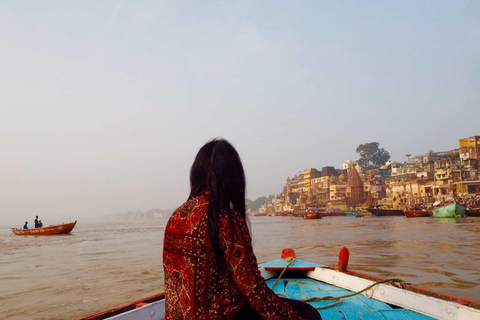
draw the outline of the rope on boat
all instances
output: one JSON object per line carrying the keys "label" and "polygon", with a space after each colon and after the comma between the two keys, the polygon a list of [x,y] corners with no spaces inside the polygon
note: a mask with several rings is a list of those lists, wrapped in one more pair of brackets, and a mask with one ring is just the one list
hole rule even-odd
{"label": "rope on boat", "polygon": [[[271,288],[273,291],[273,289],[277,284],[285,272],[288,268],[295,260],[295,258],[293,257],[288,257],[284,260],[289,263],[287,264],[281,273],[278,277],[276,281],[272,286]],[[284,297],[288,298],[287,296],[282,294]]]}
{"label": "rope on boat", "polygon": [[363,292],[368,290],[379,284],[386,283],[390,283],[394,284],[399,282],[401,287],[404,282],[405,284],[405,281],[401,279],[391,278],[393,279],[386,279],[380,280],[365,288],[357,292],[337,297],[327,296],[321,298],[317,297],[314,297],[306,299],[302,299],[302,301],[307,302],[317,302],[326,300],[331,301],[338,301],[334,303],[329,305],[317,307],[315,307],[317,310],[326,309],[340,304],[343,303],[343,298],[347,298],[355,296],[362,293]]}
{"label": "rope on boat", "polygon": [[[337,297],[328,296],[322,297],[314,297],[306,299],[300,299],[301,301],[308,302],[333,301],[338,301],[327,306],[314,307],[318,310],[326,309],[335,306],[339,305],[343,303],[343,299],[355,296],[364,292],[380,284],[385,283],[397,284],[397,286],[403,288],[403,283],[407,282],[401,279],[394,278],[386,279],[380,280],[365,288],[357,292]],[[292,257],[288,257],[285,262],[289,262],[285,267],[278,277],[274,284],[272,285],[271,290],[275,287],[280,280],[283,275],[288,268],[296,259]],[[288,296],[277,292],[277,295],[282,297],[289,298]]]}

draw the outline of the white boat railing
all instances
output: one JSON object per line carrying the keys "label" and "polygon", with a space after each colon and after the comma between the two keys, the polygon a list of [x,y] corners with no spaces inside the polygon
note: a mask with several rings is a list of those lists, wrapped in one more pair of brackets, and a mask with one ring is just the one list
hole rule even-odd
{"label": "white boat railing", "polygon": [[[368,298],[372,298],[416,312],[436,319],[447,320],[480,320],[480,310],[475,309],[455,302],[445,300],[384,284],[380,284],[362,293]],[[314,271],[307,272],[307,276],[313,279],[320,281],[355,292],[357,292],[375,283],[374,281],[327,268],[321,268],[317,267]]]}

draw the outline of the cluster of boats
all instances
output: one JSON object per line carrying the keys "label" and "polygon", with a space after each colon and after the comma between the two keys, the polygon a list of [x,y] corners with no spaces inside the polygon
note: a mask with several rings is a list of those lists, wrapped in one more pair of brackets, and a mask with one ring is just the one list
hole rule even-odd
{"label": "cluster of boats", "polygon": [[375,207],[359,208],[346,211],[332,209],[318,208],[309,208],[304,211],[306,212],[289,213],[285,213],[282,215],[291,215],[304,218],[302,219],[320,219],[329,216],[353,216],[357,217],[370,216],[404,216],[408,218],[419,217],[448,218],[459,218],[469,216],[476,217],[480,217],[480,207],[474,208],[466,208],[460,204],[454,203],[443,205],[440,203],[436,203],[429,208],[422,208],[418,207],[404,210],[381,207]]}
{"label": "cluster of boats", "polygon": [[410,210],[397,210],[391,209],[371,208],[367,209],[373,214],[377,216],[406,216],[407,218],[420,217],[447,218],[459,218],[469,216],[476,217],[480,217],[480,208],[471,208],[467,209],[463,206],[459,204],[454,203],[444,205],[434,206],[430,208],[414,208]]}

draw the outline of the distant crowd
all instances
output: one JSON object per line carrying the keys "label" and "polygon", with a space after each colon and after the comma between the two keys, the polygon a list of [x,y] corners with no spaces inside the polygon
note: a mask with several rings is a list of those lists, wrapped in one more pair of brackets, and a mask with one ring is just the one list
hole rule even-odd
{"label": "distant crowd", "polygon": [[479,208],[480,206],[480,195],[467,195],[463,197],[459,196],[454,199],[455,203],[459,204],[463,206],[468,209]]}
{"label": "distant crowd", "polygon": [[467,195],[463,196],[458,196],[454,198],[441,198],[443,199],[432,204],[428,203],[420,203],[413,206],[406,206],[410,210],[429,210],[435,207],[442,206],[455,203],[463,206],[468,209],[480,208],[480,195]]}
{"label": "distant crowd", "polygon": [[[35,228],[39,228],[43,227],[43,225],[42,221],[38,219],[38,217],[37,215],[34,221],[35,227]],[[28,229],[28,221],[26,221],[23,227],[23,229]]]}

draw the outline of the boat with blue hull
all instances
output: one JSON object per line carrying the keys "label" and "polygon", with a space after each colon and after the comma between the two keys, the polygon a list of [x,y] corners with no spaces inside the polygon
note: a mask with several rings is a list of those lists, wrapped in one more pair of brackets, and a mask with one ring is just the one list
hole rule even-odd
{"label": "boat with blue hull", "polygon": [[[339,270],[324,265],[296,259],[290,254],[286,259],[282,252],[282,259],[277,260],[260,265],[259,269],[267,284],[280,296],[296,299],[303,299],[319,310],[323,320],[395,320],[401,319],[414,320],[430,320],[434,319],[457,320],[480,320],[480,302],[448,295],[410,285],[399,279],[383,279],[347,270],[348,258],[348,251],[345,247],[340,253]],[[159,294],[108,309],[76,320],[98,320],[102,319],[119,320],[163,320],[165,316],[165,294]]]}
{"label": "boat with blue hull", "polygon": [[439,207],[432,209],[432,217],[437,218],[453,218],[464,217],[466,216],[466,212],[465,207],[462,206],[458,204],[452,204],[440,207]]}
{"label": "boat with blue hull", "polygon": [[357,212],[347,212],[346,211],[345,216],[363,217],[362,216],[362,215]]}

